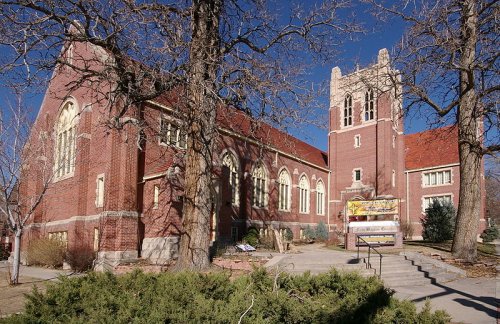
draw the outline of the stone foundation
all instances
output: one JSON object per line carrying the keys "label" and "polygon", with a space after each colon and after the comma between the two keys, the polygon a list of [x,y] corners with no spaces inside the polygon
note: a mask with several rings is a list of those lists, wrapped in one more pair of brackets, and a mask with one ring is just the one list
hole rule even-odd
{"label": "stone foundation", "polygon": [[112,271],[118,264],[125,263],[134,262],[138,260],[138,251],[102,251],[98,253],[96,261],[95,259],[94,270],[97,271]]}
{"label": "stone foundation", "polygon": [[164,264],[171,260],[178,258],[179,237],[175,236],[170,236],[168,237],[144,238],[143,240],[141,252],[142,258],[147,260],[153,264]]}

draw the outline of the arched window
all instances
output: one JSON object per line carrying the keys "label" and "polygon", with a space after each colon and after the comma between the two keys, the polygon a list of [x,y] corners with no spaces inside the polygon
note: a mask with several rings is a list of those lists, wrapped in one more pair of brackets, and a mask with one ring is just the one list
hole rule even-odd
{"label": "arched window", "polygon": [[353,125],[352,124],[352,96],[348,94],[345,98],[344,105],[344,127]]}
{"label": "arched window", "polygon": [[57,177],[61,177],[70,174],[74,172],[75,156],[76,120],[77,113],[75,105],[71,102],[67,102],[63,107],[59,115],[56,127],[56,143],[55,172]]}
{"label": "arched window", "polygon": [[228,183],[231,194],[231,200],[232,204],[237,205],[239,204],[239,189],[238,191],[239,185],[239,169],[236,161],[237,161],[233,154],[228,152],[224,154],[222,161],[222,165],[228,169]]}
{"label": "arched window", "polygon": [[265,207],[267,204],[267,197],[266,176],[266,172],[264,167],[262,163],[259,163],[254,169],[252,174],[253,184],[253,206],[258,207]]}
{"label": "arched window", "polygon": [[289,211],[290,209],[290,177],[288,172],[285,168],[279,174],[278,180],[279,186],[279,190],[278,209],[282,211]]}
{"label": "arched window", "polygon": [[316,198],[317,196],[316,203],[316,211],[318,215],[324,215],[324,211],[325,193],[325,189],[322,180],[318,180],[316,188]]}
{"label": "arched window", "polygon": [[374,96],[373,91],[372,89],[368,89],[365,93],[365,101],[364,106],[365,118],[364,116],[365,121],[373,120],[374,118]]}
{"label": "arched window", "polygon": [[302,213],[308,213],[309,211],[309,188],[310,190],[309,182],[306,176],[302,175],[299,181],[299,212]]}

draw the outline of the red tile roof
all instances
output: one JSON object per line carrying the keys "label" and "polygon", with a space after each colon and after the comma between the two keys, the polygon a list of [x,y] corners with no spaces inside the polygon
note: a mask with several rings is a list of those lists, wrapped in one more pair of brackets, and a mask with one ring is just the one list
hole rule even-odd
{"label": "red tile roof", "polygon": [[405,168],[408,170],[432,167],[457,163],[459,162],[458,147],[458,131],[456,127],[452,126],[448,126],[418,133],[405,135]]}
{"label": "red tile roof", "polygon": [[[227,107],[225,108],[219,107],[217,117],[217,123],[222,128],[242,136],[262,143],[275,149],[310,163],[318,167],[327,168],[327,162],[328,160],[327,153],[296,138],[262,121],[253,119],[248,115],[241,111],[236,109]],[[175,102],[178,100],[175,94],[170,94],[167,96],[161,96],[153,101],[164,104],[171,107],[175,107]]]}
{"label": "red tile roof", "polygon": [[225,109],[219,109],[218,117],[218,124],[222,127],[243,136],[260,142],[270,146],[278,150],[323,168],[327,168],[327,153],[304,142],[262,121],[252,119],[251,117],[236,109],[227,108]]}

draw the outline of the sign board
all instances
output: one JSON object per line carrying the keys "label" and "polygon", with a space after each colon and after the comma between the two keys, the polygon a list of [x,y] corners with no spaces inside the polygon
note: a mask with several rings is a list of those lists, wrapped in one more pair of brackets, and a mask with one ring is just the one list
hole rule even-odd
{"label": "sign board", "polygon": [[349,232],[354,233],[366,233],[389,232],[398,232],[399,223],[395,221],[365,221],[361,222],[351,222],[348,224]]}
{"label": "sign board", "polygon": [[[366,243],[364,242],[360,240],[359,241],[359,246],[363,246],[367,244],[372,245],[370,244],[385,245],[394,245],[395,243],[395,235],[393,234],[382,234],[378,235],[360,235],[360,237],[366,241]],[[358,244],[358,242],[355,243]]]}
{"label": "sign board", "polygon": [[377,200],[369,200],[347,201],[347,216],[359,216],[382,215],[394,215],[399,213],[399,199],[381,199]]}

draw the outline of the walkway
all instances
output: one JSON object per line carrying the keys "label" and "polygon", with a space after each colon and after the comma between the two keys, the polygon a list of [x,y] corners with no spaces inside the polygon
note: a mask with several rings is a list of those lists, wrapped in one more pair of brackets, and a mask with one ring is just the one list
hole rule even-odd
{"label": "walkway", "polygon": [[[382,271],[382,276],[388,286],[396,291],[395,296],[400,299],[408,300],[416,303],[417,307],[421,308],[425,303],[426,298],[430,299],[433,309],[445,309],[452,317],[454,322],[481,324],[490,324],[497,323],[498,309],[498,294],[500,287],[497,278],[461,278],[445,283],[433,283],[427,278],[422,279],[425,275],[415,266],[412,274],[404,272],[407,279],[400,278],[397,282],[384,276],[384,267]],[[299,253],[281,255],[273,257],[265,266],[269,268],[279,267],[290,273],[301,273],[309,270],[314,274],[328,271],[332,267],[339,269],[358,271],[364,275],[368,275],[367,270],[364,270],[364,264],[356,264],[356,252],[337,251],[328,249],[317,245],[306,245],[298,247]],[[384,258],[391,263],[391,267],[397,268],[397,262],[401,262],[401,269],[407,267],[409,261],[393,256],[388,255]],[[371,262],[378,267],[378,258]],[[497,255],[499,251],[499,245],[497,245]],[[407,285],[411,282],[416,284]]]}

